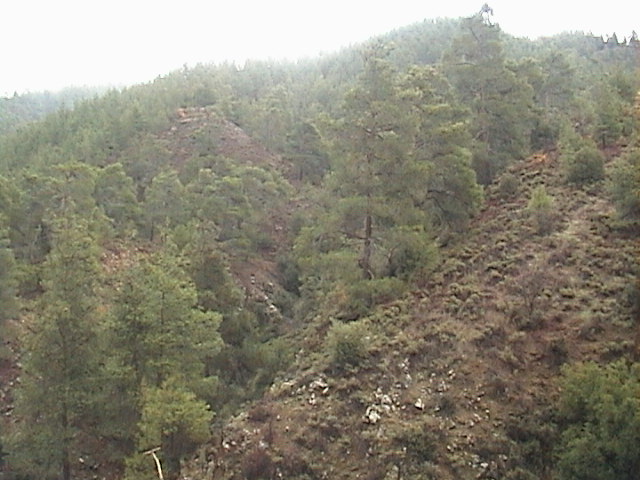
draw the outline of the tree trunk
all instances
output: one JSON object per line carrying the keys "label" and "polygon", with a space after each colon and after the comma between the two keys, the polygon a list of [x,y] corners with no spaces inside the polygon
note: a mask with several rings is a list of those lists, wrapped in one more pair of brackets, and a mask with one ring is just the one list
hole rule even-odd
{"label": "tree trunk", "polygon": [[360,265],[363,271],[363,275],[365,279],[369,280],[373,278],[371,267],[372,241],[372,217],[369,213],[365,217],[364,234],[362,256],[360,261]]}

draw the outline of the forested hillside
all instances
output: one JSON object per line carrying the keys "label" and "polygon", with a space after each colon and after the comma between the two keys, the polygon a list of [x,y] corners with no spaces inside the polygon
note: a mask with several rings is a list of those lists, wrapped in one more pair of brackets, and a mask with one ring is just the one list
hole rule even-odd
{"label": "forested hillside", "polygon": [[14,132],[23,125],[38,119],[61,108],[72,108],[76,102],[95,96],[106,89],[96,88],[68,88],[58,92],[30,93],[22,95],[15,94],[10,98],[4,98],[0,97],[0,134]]}
{"label": "forested hillside", "polygon": [[153,479],[161,473],[165,479],[383,478],[635,479],[640,468],[638,231],[640,218],[640,42],[635,34],[623,41],[574,33],[533,41],[505,36],[486,9],[460,20],[424,21],[315,60],[197,66],[169,73],[149,83],[78,100],[42,118],[35,97],[4,99],[0,107],[0,403],[2,408],[0,474],[4,479]]}

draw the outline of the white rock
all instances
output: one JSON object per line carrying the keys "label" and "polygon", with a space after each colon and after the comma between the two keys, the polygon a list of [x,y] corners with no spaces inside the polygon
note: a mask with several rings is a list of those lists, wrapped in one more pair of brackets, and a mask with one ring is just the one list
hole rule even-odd
{"label": "white rock", "polygon": [[368,423],[376,425],[381,418],[381,416],[378,412],[374,407],[371,406],[367,408],[365,415],[365,422]]}

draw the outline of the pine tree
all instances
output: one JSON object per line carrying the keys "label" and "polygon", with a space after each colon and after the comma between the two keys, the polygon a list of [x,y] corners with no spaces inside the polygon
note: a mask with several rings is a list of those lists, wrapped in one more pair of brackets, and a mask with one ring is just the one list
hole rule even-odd
{"label": "pine tree", "polygon": [[358,266],[363,278],[370,280],[379,275],[374,264],[376,251],[382,254],[383,245],[379,241],[383,233],[395,224],[412,223],[419,225],[424,219],[421,212],[412,205],[411,193],[423,175],[410,157],[413,137],[416,130],[416,119],[403,99],[395,82],[395,75],[390,65],[383,57],[386,53],[381,45],[365,52],[365,69],[356,87],[347,94],[344,107],[345,115],[339,126],[338,151],[332,175],[328,181],[329,188],[338,198],[336,207],[341,216],[342,225],[338,227],[346,242],[359,244]]}
{"label": "pine tree", "polygon": [[84,436],[92,424],[98,366],[96,332],[100,317],[95,296],[99,276],[98,250],[87,229],[87,223],[76,217],[56,220],[53,247],[43,266],[43,282],[44,292],[39,302],[39,311],[25,332],[22,382],[18,390],[15,415],[17,431],[10,441],[11,461],[16,470],[43,478],[57,477],[68,480],[72,477],[72,460],[81,454]]}
{"label": "pine tree", "polygon": [[[112,409],[111,420],[117,425],[122,413],[133,422],[120,433],[118,442],[125,447],[135,442],[139,450],[159,447],[168,471],[167,478],[177,478],[180,458],[198,442],[205,440],[211,415],[205,400],[212,397],[218,380],[208,372],[208,360],[220,350],[221,342],[219,331],[220,315],[214,312],[205,312],[199,309],[196,289],[179,263],[180,258],[174,246],[168,241],[163,250],[149,259],[143,260],[124,274],[114,306],[111,322],[111,349],[114,361],[110,371],[112,387],[124,392],[117,409]],[[129,451],[128,475],[133,475],[145,460]]]}
{"label": "pine tree", "polygon": [[148,236],[151,241],[157,240],[157,235],[164,228],[172,228],[179,224],[184,222],[185,218],[186,203],[184,199],[184,188],[175,170],[164,170],[154,177],[149,187],[146,191],[146,197],[144,206],[146,225]]}
{"label": "pine tree", "polygon": [[618,140],[622,133],[623,129],[623,122],[625,119],[624,102],[618,93],[610,82],[604,82],[594,89],[593,94],[595,102],[597,115],[595,126],[595,134],[601,148],[605,148]]}
{"label": "pine tree", "polygon": [[[341,119],[333,125],[333,170],[326,180],[327,195],[317,224],[302,231],[296,246],[298,256],[305,271],[313,274],[307,277],[307,288],[332,291],[337,298],[346,298],[346,308],[357,316],[398,289],[417,268],[429,265],[434,253],[429,231],[428,215],[418,202],[425,194],[429,167],[415,160],[414,148],[419,125],[417,114],[398,83],[398,77],[386,59],[386,46],[376,45],[364,52],[365,68],[357,84],[346,96]],[[339,306],[342,300],[335,300],[334,307]]]}
{"label": "pine tree", "polygon": [[295,170],[295,175],[298,181],[304,181],[318,185],[329,168],[329,161],[327,153],[325,152],[320,134],[315,126],[308,122],[300,122],[294,127],[293,131],[288,137],[287,157],[293,163]]}
{"label": "pine tree", "polygon": [[506,61],[499,27],[490,21],[489,10],[484,9],[481,12],[462,21],[459,35],[454,38],[450,48],[443,57],[443,62],[462,103],[471,109],[473,121],[471,131],[477,143],[474,149],[474,165],[479,181],[484,184],[490,183],[495,176],[511,161],[522,157],[528,153],[530,137],[533,119],[531,114],[533,94],[532,88],[523,80],[517,77],[513,68]]}
{"label": "pine tree", "polygon": [[132,179],[126,175],[123,167],[119,162],[108,166],[100,170],[96,179],[94,196],[97,204],[111,221],[113,226],[117,233],[122,234],[128,229],[132,229],[139,220],[141,214],[139,206],[136,199],[135,187]]}
{"label": "pine tree", "polygon": [[435,226],[459,229],[463,227],[479,206],[483,194],[476,181],[476,176],[472,166],[472,141],[468,126],[468,112],[457,104],[452,88],[439,71],[432,67],[412,67],[403,81],[403,85],[415,111],[419,124],[412,155],[425,172],[426,180],[421,192],[422,196],[419,200],[428,212]]}
{"label": "pine tree", "polygon": [[199,388],[205,377],[205,361],[221,347],[218,329],[220,318],[215,312],[206,313],[197,308],[198,302],[196,289],[179,262],[179,257],[174,246],[169,242],[165,249],[150,259],[142,261],[125,273],[118,294],[114,300],[114,309],[112,323],[112,347],[122,365],[129,368],[139,388],[143,383],[159,387],[169,378],[177,376],[183,379],[188,385]]}
{"label": "pine tree", "polygon": [[208,428],[214,416],[207,404],[182,385],[169,382],[160,387],[145,387],[142,393],[142,410],[140,422],[140,432],[138,440],[139,451],[143,452],[128,458],[125,478],[131,480],[152,479],[157,478],[156,471],[157,467],[148,452],[155,451],[165,479],[174,480],[179,477],[181,458],[186,454],[193,451],[197,446],[207,441],[210,435]]}

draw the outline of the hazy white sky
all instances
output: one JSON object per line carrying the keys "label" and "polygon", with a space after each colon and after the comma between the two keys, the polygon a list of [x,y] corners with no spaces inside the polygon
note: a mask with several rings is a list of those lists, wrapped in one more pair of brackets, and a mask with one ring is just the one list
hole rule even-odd
{"label": "hazy white sky", "polygon": [[[72,85],[114,85],[146,82],[186,64],[217,62],[227,59],[241,63],[247,58],[294,59],[334,51],[343,46],[362,41],[374,35],[429,18],[469,16],[480,9],[485,0],[403,0],[383,1],[361,0],[82,0],[10,0],[0,4],[0,96],[29,91],[55,90]],[[519,0],[488,0],[502,29],[514,35],[534,37],[568,31],[584,31],[599,34],[617,33],[620,38],[640,29],[640,1],[626,0],[610,3],[567,0],[541,0],[526,2]]]}

